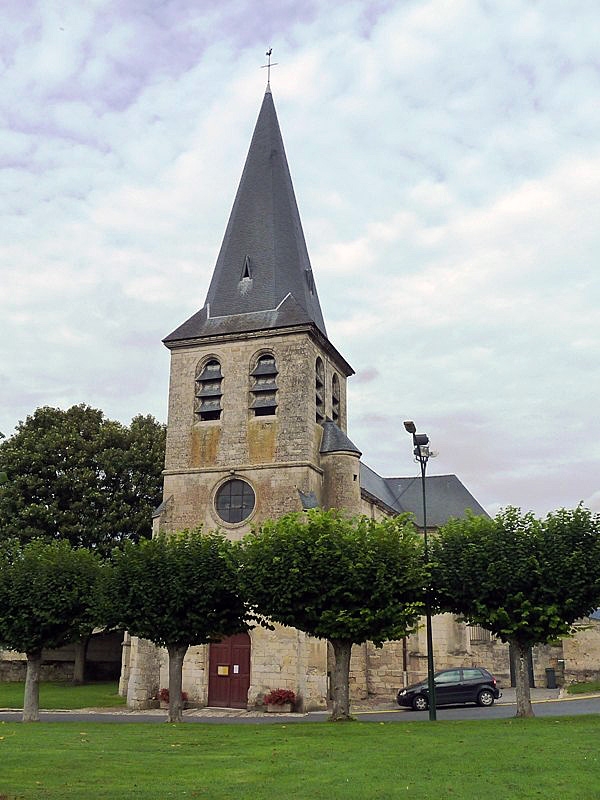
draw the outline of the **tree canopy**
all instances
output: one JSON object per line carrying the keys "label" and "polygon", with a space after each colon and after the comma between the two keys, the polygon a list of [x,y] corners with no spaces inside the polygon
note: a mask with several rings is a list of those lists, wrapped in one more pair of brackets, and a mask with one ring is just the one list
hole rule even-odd
{"label": "tree canopy", "polygon": [[115,551],[105,592],[114,622],[136,636],[148,639],[167,648],[169,655],[169,720],[181,720],[181,683],[183,659],[189,646],[219,641],[224,637],[248,630],[247,609],[238,587],[238,564],[234,545],[217,532],[204,533],[196,530],[161,536],[136,543],[126,542],[121,551]]}
{"label": "tree canopy", "polygon": [[463,616],[468,622],[485,627],[503,641],[513,644],[519,656],[516,673],[517,691],[517,715],[524,716],[532,715],[526,659],[529,648],[533,645],[550,642],[570,633],[575,621],[591,612],[600,602],[600,517],[579,506],[576,510],[559,510],[540,520],[530,513],[522,514],[518,509],[508,508],[492,519],[470,515],[466,519],[449,521],[432,540],[433,583],[440,608]]}
{"label": "tree canopy", "polygon": [[13,539],[0,543],[0,646],[27,654],[28,658],[24,708],[24,720],[29,721],[39,718],[39,671],[43,648],[57,648],[74,641],[94,625],[96,609],[96,590],[100,567],[96,556],[86,549],[74,549],[65,541],[46,542],[35,540],[22,547]]}
{"label": "tree canopy", "polygon": [[426,579],[421,542],[408,516],[376,521],[363,517],[350,519],[335,511],[310,510],[306,515],[290,514],[275,521],[267,521],[243,540],[242,583],[245,595],[255,610],[273,622],[297,628],[313,636],[328,639],[333,646],[336,662],[333,684],[334,704],[333,719],[349,718],[348,676],[351,646],[369,640],[380,646],[386,640],[402,638],[413,628],[423,608]]}
{"label": "tree canopy", "polygon": [[[5,470],[3,469],[1,463],[0,466],[0,488],[7,480],[7,476]],[[0,434],[0,439],[5,439],[4,435],[1,431]]]}
{"label": "tree canopy", "polygon": [[87,546],[105,555],[126,539],[138,540],[151,534],[151,511],[160,503],[162,495],[162,471],[164,463],[165,427],[150,416],[136,416],[128,427],[105,418],[102,411],[83,405],[77,405],[65,410],[48,407],[39,408],[18,426],[14,435],[0,442],[0,464],[7,477],[0,493],[0,538],[16,537],[23,542],[36,538],[50,540],[63,539],[75,546]]}

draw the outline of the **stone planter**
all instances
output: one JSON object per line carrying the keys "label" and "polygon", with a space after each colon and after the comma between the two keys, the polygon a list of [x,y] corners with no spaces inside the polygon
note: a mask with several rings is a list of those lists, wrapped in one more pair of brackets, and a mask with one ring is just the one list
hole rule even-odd
{"label": "stone planter", "polygon": [[[161,700],[159,705],[160,709],[168,710],[169,708],[169,703],[167,700],[166,702]],[[194,705],[188,701],[182,701],[182,710],[186,710],[190,708]]]}
{"label": "stone planter", "polygon": [[284,704],[267,704],[266,709],[268,713],[291,713],[292,709],[292,703],[286,703]]}

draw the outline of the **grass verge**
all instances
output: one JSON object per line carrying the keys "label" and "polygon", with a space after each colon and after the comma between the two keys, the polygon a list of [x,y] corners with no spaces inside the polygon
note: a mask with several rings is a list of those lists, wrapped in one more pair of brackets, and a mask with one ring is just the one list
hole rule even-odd
{"label": "grass verge", "polygon": [[571,684],[567,687],[567,694],[575,694],[596,693],[600,692],[600,681],[592,681],[588,682],[584,682]]}
{"label": "grass verge", "polygon": [[[67,683],[40,682],[40,708],[49,710],[56,709],[107,708],[121,707],[125,705],[126,700],[118,695],[118,684],[114,682],[102,682],[85,684],[78,686]],[[1,682],[0,687],[0,708],[23,708],[24,682]]]}
{"label": "grass verge", "polygon": [[423,723],[377,723],[262,725],[156,724],[0,723],[0,799],[5,800],[68,800],[134,797],[138,800],[164,800],[168,798],[197,798],[249,800],[342,800],[435,800],[450,798],[460,800],[522,800],[559,797],[563,800],[589,800],[600,797],[600,756],[597,746],[600,723],[597,716],[576,717]]}

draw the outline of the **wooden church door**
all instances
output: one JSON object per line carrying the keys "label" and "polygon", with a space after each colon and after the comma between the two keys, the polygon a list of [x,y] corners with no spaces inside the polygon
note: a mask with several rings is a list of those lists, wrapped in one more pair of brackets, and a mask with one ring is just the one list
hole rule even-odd
{"label": "wooden church door", "polygon": [[218,707],[247,708],[248,692],[250,684],[250,665],[251,645],[250,636],[246,633],[241,633],[210,645],[209,658],[208,706]]}

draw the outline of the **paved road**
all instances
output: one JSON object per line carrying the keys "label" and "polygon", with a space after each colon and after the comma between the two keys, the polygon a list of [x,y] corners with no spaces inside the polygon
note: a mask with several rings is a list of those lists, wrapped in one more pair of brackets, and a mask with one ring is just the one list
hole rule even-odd
{"label": "paved road", "polygon": [[[203,709],[185,713],[185,723],[232,724],[289,724],[303,722],[324,722],[328,717],[327,712],[313,712],[306,714],[275,715],[258,712],[232,712]],[[41,720],[49,722],[76,722],[80,724],[87,722],[122,723],[161,723],[166,721],[166,712],[41,712]],[[589,696],[581,698],[550,699],[534,702],[534,715],[553,717],[587,714],[600,714],[600,696]],[[474,706],[441,708],[437,712],[437,720],[475,720],[515,717],[516,709],[515,703],[503,702],[486,709]],[[389,708],[355,712],[356,718],[362,722],[411,722],[428,721],[428,713],[395,708],[390,704]],[[21,721],[21,711],[2,711],[0,715],[0,721]]]}
{"label": "paved road", "polygon": [[[586,714],[600,714],[600,696],[571,699],[556,699],[533,702],[534,712],[537,717],[548,717],[571,716]],[[475,706],[437,708],[437,720],[472,720],[510,718],[516,716],[516,703],[499,703],[486,709]],[[360,717],[366,721],[428,721],[428,712],[398,711],[381,712],[376,710]]]}

